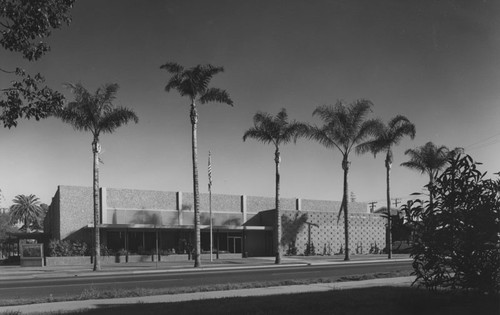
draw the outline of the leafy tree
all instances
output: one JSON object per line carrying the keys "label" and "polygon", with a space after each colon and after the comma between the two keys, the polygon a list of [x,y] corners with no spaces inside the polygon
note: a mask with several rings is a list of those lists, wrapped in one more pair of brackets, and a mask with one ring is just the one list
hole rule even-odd
{"label": "leafy tree", "polygon": [[478,290],[482,292],[498,293],[500,289],[500,216],[500,179],[484,179],[486,173],[482,173],[477,169],[477,165],[470,156],[461,156],[457,155],[449,159],[450,166],[435,180],[431,194],[434,199],[434,204],[425,203],[420,200],[411,201],[408,205],[403,206],[408,221],[414,229],[414,243],[411,249],[411,255],[414,259],[413,266],[416,276],[416,283],[421,283],[426,287],[432,289],[439,287],[461,288]]}
{"label": "leafy tree", "polygon": [[375,135],[381,124],[380,120],[371,119],[367,121],[366,116],[371,112],[372,102],[368,100],[361,99],[345,105],[342,101],[338,101],[335,106],[327,105],[317,107],[313,113],[313,116],[318,116],[323,120],[324,125],[320,127],[316,126],[310,126],[308,132],[308,137],[317,141],[327,148],[338,149],[342,155],[342,167],[344,172],[343,191],[342,203],[339,215],[344,211],[345,247],[345,260],[350,260],[349,246],[348,207],[348,173],[350,166],[349,155],[355,146],[362,145],[367,138]]}
{"label": "leafy tree", "polygon": [[28,234],[30,231],[30,226],[37,225],[43,213],[40,201],[35,195],[17,195],[13,200],[13,204],[10,208],[9,214],[11,219],[11,223],[14,224],[20,221],[24,223],[20,230],[25,230]]}
{"label": "leafy tree", "polygon": [[8,233],[16,232],[17,228],[16,227],[12,225],[10,215],[7,213],[0,213],[0,243],[8,238]]}
{"label": "leafy tree", "polygon": [[215,75],[224,71],[223,67],[217,67],[209,64],[205,65],[200,65],[187,69],[176,63],[170,62],[159,67],[170,73],[172,76],[165,87],[165,91],[169,92],[173,89],[177,91],[182,96],[188,97],[190,101],[190,117],[192,129],[192,148],[193,180],[194,209],[195,217],[194,223],[195,231],[195,240],[194,267],[200,267],[201,240],[200,229],[200,209],[197,157],[197,129],[198,119],[197,106],[196,102],[203,104],[210,102],[217,102],[227,104],[233,107],[233,102],[226,91],[218,88],[209,87],[210,81]]}
{"label": "leafy tree", "polygon": [[[71,22],[70,10],[75,0],[38,0],[34,1],[20,0],[0,0],[0,44],[4,49],[20,53],[26,59],[30,61],[36,61],[49,51],[50,47],[46,42],[46,38],[50,36],[53,30]],[[7,128],[16,127],[18,118],[37,119],[46,118],[63,105],[63,95],[42,84],[46,81],[40,73],[33,75],[28,74],[22,68],[4,69],[0,66],[0,73],[17,76],[12,82],[10,87],[0,89],[0,120]]]}
{"label": "leafy tree", "polygon": [[93,157],[93,188],[94,232],[94,271],[100,270],[100,241],[99,226],[100,222],[99,213],[99,154],[101,150],[99,139],[101,133],[112,133],[121,126],[126,124],[131,121],[138,122],[138,118],[134,111],[124,107],[115,107],[112,102],[115,99],[118,88],[118,84],[107,84],[98,89],[93,95],[80,84],[69,84],[68,86],[72,91],[75,97],[74,101],[69,103],[58,114],[63,121],[72,125],[76,130],[91,132],[93,137],[92,147]]}
{"label": "leafy tree", "polygon": [[[409,149],[405,151],[405,154],[410,156],[410,160],[401,164],[401,165],[421,172],[422,174],[427,173],[429,180],[428,189],[431,190],[435,179],[441,170],[445,168],[448,163],[449,158],[463,152],[463,148],[456,148],[451,150],[445,146],[437,146],[432,142],[428,142],[423,146],[421,146],[414,149]],[[430,194],[430,204],[432,205],[433,201],[432,198],[432,194]]]}
{"label": "leafy tree", "polygon": [[275,148],[275,156],[274,160],[276,165],[275,178],[275,231],[274,235],[275,257],[275,264],[281,264],[281,237],[282,231],[280,205],[280,165],[281,161],[280,146],[296,140],[298,136],[305,134],[307,128],[304,124],[293,121],[289,122],[287,111],[283,108],[274,118],[269,113],[258,112],[253,116],[254,126],[244,133],[243,142],[248,138],[252,138],[267,144],[273,144]]}
{"label": "leafy tree", "polygon": [[389,121],[387,125],[381,125],[377,132],[376,137],[372,140],[359,145],[356,149],[358,153],[372,152],[376,158],[377,153],[385,153],[386,157],[385,159],[386,175],[387,219],[386,247],[388,254],[388,258],[392,259],[392,244],[391,221],[391,214],[390,210],[391,205],[390,188],[390,173],[393,161],[393,154],[392,147],[399,144],[399,143],[403,137],[408,136],[413,140],[415,136],[415,125],[409,121],[409,119],[401,115],[397,115]]}

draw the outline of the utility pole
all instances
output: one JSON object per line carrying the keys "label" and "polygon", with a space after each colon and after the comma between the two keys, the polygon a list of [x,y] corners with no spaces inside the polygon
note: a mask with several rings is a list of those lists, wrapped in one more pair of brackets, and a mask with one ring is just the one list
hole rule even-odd
{"label": "utility pole", "polygon": [[377,204],[376,200],[375,202],[369,202],[370,206],[370,213],[373,213],[375,208],[376,203]]}
{"label": "utility pole", "polygon": [[399,198],[395,198],[394,200],[394,204],[397,209],[399,207],[397,206],[401,203],[401,199]]}

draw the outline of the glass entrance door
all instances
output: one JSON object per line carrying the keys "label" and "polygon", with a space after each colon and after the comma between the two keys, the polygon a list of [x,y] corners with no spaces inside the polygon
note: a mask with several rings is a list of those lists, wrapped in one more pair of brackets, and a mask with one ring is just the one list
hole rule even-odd
{"label": "glass entrance door", "polygon": [[242,251],[242,238],[240,237],[232,236],[228,236],[228,251],[231,253],[241,253]]}

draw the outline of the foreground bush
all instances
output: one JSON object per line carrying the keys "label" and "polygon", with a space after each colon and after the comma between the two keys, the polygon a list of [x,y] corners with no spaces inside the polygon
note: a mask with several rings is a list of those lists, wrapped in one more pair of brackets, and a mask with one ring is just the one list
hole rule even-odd
{"label": "foreground bush", "polygon": [[407,223],[414,228],[414,243],[410,253],[414,259],[413,266],[418,281],[428,288],[444,287],[470,289],[492,293],[500,291],[500,180],[484,179],[485,174],[477,170],[477,165],[470,156],[462,157],[458,156],[450,160],[450,165],[429,189],[434,200],[432,204],[418,200],[413,201],[403,208],[406,213]]}

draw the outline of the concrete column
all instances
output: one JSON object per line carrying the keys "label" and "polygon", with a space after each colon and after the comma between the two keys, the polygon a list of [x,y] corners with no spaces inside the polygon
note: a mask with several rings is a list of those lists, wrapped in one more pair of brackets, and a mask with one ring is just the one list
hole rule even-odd
{"label": "concrete column", "polygon": [[101,220],[101,224],[106,224],[108,223],[107,208],[107,191],[105,187],[101,187],[100,190],[100,198],[101,212],[100,216]]}
{"label": "concrete column", "polygon": [[247,220],[247,196],[245,195],[241,195],[240,200],[240,205],[243,219],[243,223],[245,223]]}
{"label": "concrete column", "polygon": [[178,223],[179,225],[183,225],[182,207],[182,192],[180,191],[179,190],[176,194],[176,205],[178,213]]}
{"label": "concrete column", "polygon": [[299,211],[303,209],[300,208],[302,208],[301,205],[301,198],[296,198],[296,209],[294,209]]}

